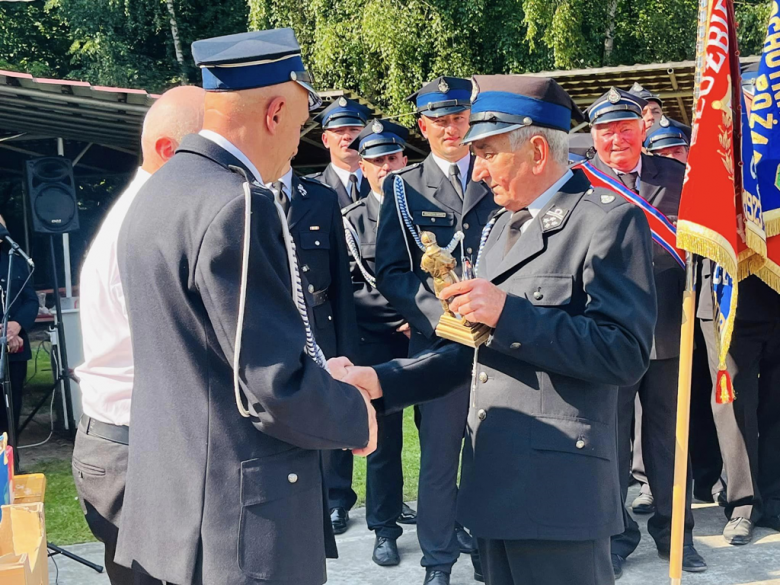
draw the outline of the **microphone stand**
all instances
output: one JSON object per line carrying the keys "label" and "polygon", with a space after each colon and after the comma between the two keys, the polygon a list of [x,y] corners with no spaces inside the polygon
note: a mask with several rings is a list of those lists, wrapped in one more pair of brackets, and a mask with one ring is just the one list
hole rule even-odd
{"label": "microphone stand", "polygon": [[18,453],[17,436],[14,413],[13,395],[9,380],[7,379],[8,345],[8,336],[7,331],[9,316],[10,305],[15,299],[11,296],[12,268],[15,252],[13,248],[9,248],[8,257],[8,270],[5,288],[3,298],[3,307],[4,313],[2,323],[2,330],[0,338],[0,384],[2,384],[5,408],[7,413],[9,445],[13,447],[14,459],[12,463],[15,475],[17,472]]}

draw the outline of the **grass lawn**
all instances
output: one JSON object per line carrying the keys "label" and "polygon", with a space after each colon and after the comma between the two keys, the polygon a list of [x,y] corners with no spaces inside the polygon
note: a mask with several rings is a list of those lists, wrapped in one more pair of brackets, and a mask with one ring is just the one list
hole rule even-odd
{"label": "grass lawn", "polygon": [[[48,539],[59,545],[65,545],[91,541],[95,540],[85,522],[79,505],[71,472],[70,459],[41,458],[24,468],[25,473],[44,473],[48,479],[45,500],[46,523]],[[404,473],[404,497],[406,501],[416,500],[420,452],[417,430],[414,424],[412,409],[407,409],[404,418],[404,448],[402,461]],[[30,360],[28,367],[28,375],[26,404],[36,403],[50,386],[52,378],[48,354],[42,350],[36,354],[37,343],[33,345],[33,353],[37,358],[37,374],[33,377],[36,360]],[[364,506],[365,500],[366,458],[355,458],[353,486],[358,495],[358,506]],[[27,452],[33,453],[38,448],[33,448]],[[47,429],[41,440],[49,433]],[[47,412],[47,407],[43,407],[42,412]],[[21,456],[25,458],[25,450]]]}

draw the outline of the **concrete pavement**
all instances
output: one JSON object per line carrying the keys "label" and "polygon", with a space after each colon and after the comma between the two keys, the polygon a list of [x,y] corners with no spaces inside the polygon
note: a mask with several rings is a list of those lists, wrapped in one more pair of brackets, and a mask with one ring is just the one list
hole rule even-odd
{"label": "concrete pavement", "polygon": [[[695,504],[696,523],[695,536],[697,548],[709,563],[709,571],[699,574],[684,574],[682,582],[686,585],[780,585],[780,533],[760,528],[756,529],[754,540],[750,545],[739,547],[728,546],[721,535],[725,520],[722,509],[713,504]],[[349,530],[337,538],[340,554],[340,559],[328,561],[328,585],[387,585],[392,584],[421,585],[424,577],[424,570],[419,566],[420,554],[414,526],[407,526],[398,543],[402,559],[401,566],[389,568],[378,567],[370,560],[375,536],[366,529],[364,509],[353,511]],[[629,559],[618,585],[658,585],[669,583],[667,565],[658,558],[652,540],[646,532],[646,516],[636,516],[643,530],[643,539],[638,549]],[[58,555],[59,585],[108,585],[109,579]],[[470,558],[462,556],[453,569],[451,585],[470,585],[474,583]],[[102,546],[99,542],[68,547],[71,551],[98,563],[102,562]],[[50,584],[55,584],[56,570],[50,558]],[[633,487],[628,497],[630,502],[638,493]]]}

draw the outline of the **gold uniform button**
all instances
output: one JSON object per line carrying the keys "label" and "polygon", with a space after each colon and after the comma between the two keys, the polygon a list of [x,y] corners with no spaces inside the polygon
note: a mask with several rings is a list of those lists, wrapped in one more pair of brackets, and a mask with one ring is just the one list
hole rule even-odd
{"label": "gold uniform button", "polygon": [[309,284],[307,288],[307,289],[309,293],[313,293],[315,289],[313,285],[311,284]]}
{"label": "gold uniform button", "polygon": [[463,226],[463,228],[467,230],[469,229],[469,225],[468,223],[464,223]]}
{"label": "gold uniform button", "polygon": [[486,372],[481,372],[479,375],[479,381],[482,383],[486,383],[488,380],[488,376]]}
{"label": "gold uniform button", "polygon": [[585,446],[585,441],[581,439],[578,439],[575,445],[577,449],[583,449]]}
{"label": "gold uniform button", "polygon": [[298,477],[297,474],[294,473],[290,473],[287,477],[289,483],[293,484],[297,482],[298,481]]}
{"label": "gold uniform button", "polygon": [[521,347],[521,343],[517,342],[513,342],[515,343],[510,344],[510,349],[515,350],[519,349]]}
{"label": "gold uniform button", "polygon": [[484,409],[480,409],[477,414],[479,420],[484,421],[486,418],[487,414],[485,410]]}

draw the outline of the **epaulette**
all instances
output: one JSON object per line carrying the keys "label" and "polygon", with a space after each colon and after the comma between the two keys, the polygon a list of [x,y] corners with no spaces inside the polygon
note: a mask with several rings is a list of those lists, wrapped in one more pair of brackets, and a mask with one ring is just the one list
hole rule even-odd
{"label": "epaulette", "polygon": [[392,172],[391,174],[400,175],[401,175],[409,171],[419,168],[422,164],[422,162],[419,162],[408,165],[402,169],[397,170]]}
{"label": "epaulette", "polygon": [[365,198],[362,198],[355,202],[354,202],[343,208],[341,210],[342,215],[346,216],[348,212],[352,211],[352,210],[365,205]]}
{"label": "epaulette", "polygon": [[616,193],[608,189],[600,187],[591,187],[585,193],[583,198],[591,201],[597,204],[601,207],[613,207],[621,203],[627,203],[623,197]]}

